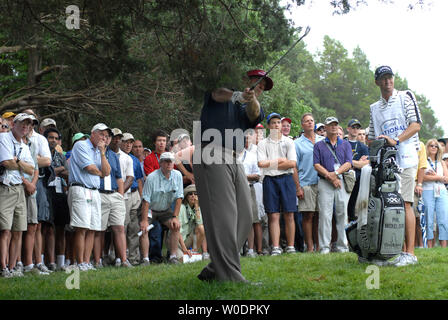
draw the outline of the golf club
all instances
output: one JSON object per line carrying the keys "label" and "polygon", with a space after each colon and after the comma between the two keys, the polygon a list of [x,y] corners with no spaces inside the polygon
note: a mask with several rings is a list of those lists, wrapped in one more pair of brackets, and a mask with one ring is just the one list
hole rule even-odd
{"label": "golf club", "polygon": [[272,71],[282,60],[297,44],[298,43],[309,33],[310,29],[310,28],[308,25],[307,27],[304,34],[295,42],[281,58],[267,71],[265,75],[257,80],[258,81],[254,83],[250,89],[250,90],[254,90],[255,87]]}

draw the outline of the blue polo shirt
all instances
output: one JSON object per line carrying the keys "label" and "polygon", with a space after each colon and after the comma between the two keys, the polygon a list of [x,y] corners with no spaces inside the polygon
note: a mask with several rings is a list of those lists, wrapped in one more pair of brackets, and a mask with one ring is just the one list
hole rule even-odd
{"label": "blue polo shirt", "polygon": [[[111,189],[115,191],[118,191],[118,186],[116,180],[122,178],[119,160],[115,152],[108,147],[106,151],[106,157],[110,166],[111,170],[110,169],[111,183]],[[102,177],[100,180],[100,189],[104,191],[104,180]]]}
{"label": "blue polo shirt", "polygon": [[[206,93],[205,98],[204,105],[201,112],[201,138],[202,138],[205,130],[212,129],[218,130],[222,141],[216,142],[223,146],[236,151],[239,152],[244,150],[244,131],[248,129],[253,128],[265,118],[263,109],[261,108],[259,117],[252,122],[248,117],[246,111],[246,104],[235,103],[234,105],[231,101],[221,103],[213,100],[211,93]],[[235,134],[232,138],[232,141],[228,141],[226,146],[226,130],[228,130],[227,134],[228,136],[229,130],[233,130]],[[201,141],[204,143],[213,142],[214,139]],[[239,134],[236,134],[237,133],[236,129],[240,129]]]}
{"label": "blue polo shirt", "polygon": [[349,142],[338,137],[337,141],[335,146],[332,146],[327,136],[325,139],[318,142],[314,145],[313,154],[313,164],[319,164],[323,166],[328,172],[334,172],[334,164],[337,163],[333,155],[328,148],[326,144],[330,146],[334,150],[337,157],[342,167],[344,163],[348,162],[352,165],[352,153],[351,146]]}
{"label": "blue polo shirt", "polygon": [[[314,144],[308,138],[302,135],[294,141],[296,150],[297,160],[297,166],[299,177],[300,184],[303,188],[303,186],[313,185],[318,183],[318,174],[314,167],[313,156]],[[315,142],[317,143],[325,138],[316,134],[315,137]]]}
{"label": "blue polo shirt", "polygon": [[[358,161],[363,155],[369,156],[369,150],[367,146],[361,142],[359,141],[349,141],[351,140],[347,141],[350,143],[352,151],[353,156],[352,160]],[[356,168],[355,169],[356,176],[357,180],[359,178],[361,174],[361,170]]]}
{"label": "blue polo shirt", "polygon": [[135,156],[130,153],[128,155],[132,158],[133,162],[134,175],[134,179],[132,184],[131,186],[131,190],[133,190],[136,188],[138,188],[138,180],[144,178],[140,161]]}
{"label": "blue polo shirt", "polygon": [[89,174],[85,168],[92,164],[96,165],[99,170],[101,170],[101,155],[99,149],[94,147],[89,139],[77,142],[74,146],[72,152],[70,159],[69,183],[80,183],[84,184],[87,188],[100,188],[100,177],[96,175]]}
{"label": "blue polo shirt", "polygon": [[179,171],[174,169],[172,170],[168,179],[164,176],[161,169],[157,169],[147,176],[142,193],[142,198],[149,203],[151,209],[157,211],[164,211],[171,207],[172,203],[179,198],[183,199],[183,184],[182,175]]}

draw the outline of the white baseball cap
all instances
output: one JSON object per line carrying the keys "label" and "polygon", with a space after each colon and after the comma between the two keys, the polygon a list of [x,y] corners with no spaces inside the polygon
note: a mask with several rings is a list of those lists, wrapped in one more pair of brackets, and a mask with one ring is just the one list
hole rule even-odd
{"label": "white baseball cap", "polygon": [[175,159],[174,153],[170,152],[164,152],[160,157],[160,162],[165,160],[174,161]]}
{"label": "white baseball cap", "polygon": [[56,126],[56,122],[55,120],[50,118],[47,118],[43,120],[42,121],[40,125],[41,127],[45,127],[50,125],[54,125],[56,128],[57,124]]}
{"label": "white baseball cap", "polygon": [[112,131],[108,126],[103,123],[99,123],[97,124],[92,128],[91,132],[93,132],[99,130],[99,131],[110,130],[112,133]]}
{"label": "white baseball cap", "polygon": [[120,140],[124,141],[131,140],[135,141],[135,140],[132,134],[130,133],[124,133],[122,139]]}

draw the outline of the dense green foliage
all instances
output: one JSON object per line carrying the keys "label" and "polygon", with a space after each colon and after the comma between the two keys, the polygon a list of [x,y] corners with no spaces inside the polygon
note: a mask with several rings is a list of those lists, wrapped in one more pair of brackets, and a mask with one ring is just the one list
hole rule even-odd
{"label": "dense green foliage", "polygon": [[[6,0],[0,3],[0,113],[7,110],[18,111],[26,107],[33,107],[41,117],[53,117],[63,129],[64,145],[68,149],[70,137],[76,131],[87,131],[99,121],[132,133],[147,145],[151,146],[150,134],[160,128],[170,132],[176,128],[192,129],[192,121],[199,118],[204,92],[220,86],[243,90],[243,73],[250,68],[262,68],[266,70],[283,54],[300,34],[284,16],[286,8],[277,0],[208,0],[120,1],[65,1],[61,0],[33,1]],[[322,52],[314,54],[306,50],[305,37],[271,74],[275,84],[274,88],[263,96],[262,102],[267,114],[274,111],[294,119],[291,134],[296,135],[300,132],[300,116],[305,112],[314,112],[317,122],[336,114],[344,125],[351,118],[356,116],[364,126],[368,125],[369,105],[379,97],[379,91],[373,81],[373,69],[365,55],[359,47],[350,56],[342,44],[326,36]],[[424,123],[420,136],[425,140],[443,134],[428,100],[422,93],[418,97]],[[65,7],[76,4],[80,10],[80,29],[67,30]],[[346,13],[355,5],[353,1],[331,1],[338,13]],[[406,80],[397,75],[397,88],[407,88]],[[302,6],[304,0],[288,1]]]}

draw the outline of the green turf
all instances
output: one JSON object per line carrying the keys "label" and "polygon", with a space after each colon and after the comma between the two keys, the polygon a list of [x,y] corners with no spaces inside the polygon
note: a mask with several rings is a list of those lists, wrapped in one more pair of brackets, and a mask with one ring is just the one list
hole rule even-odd
{"label": "green turf", "polygon": [[0,279],[0,299],[112,299],[116,300],[129,299],[155,299],[219,300],[223,299],[278,300],[362,299],[383,300],[406,299],[448,299],[448,248],[416,249],[419,261],[417,265],[398,268],[392,267],[379,267],[379,289],[367,289],[366,282],[371,275],[365,272],[368,265],[358,263],[356,255],[352,253],[323,255],[302,253],[273,257],[241,258],[243,274],[249,281],[260,281],[262,285],[258,286],[239,283],[225,283],[221,282],[205,283],[198,280],[196,276],[207,262],[179,265],[154,265],[129,269],[108,267],[97,271],[80,272],[80,290],[66,288],[66,280],[69,274],[59,272],[46,276],[27,275],[22,278]]}

